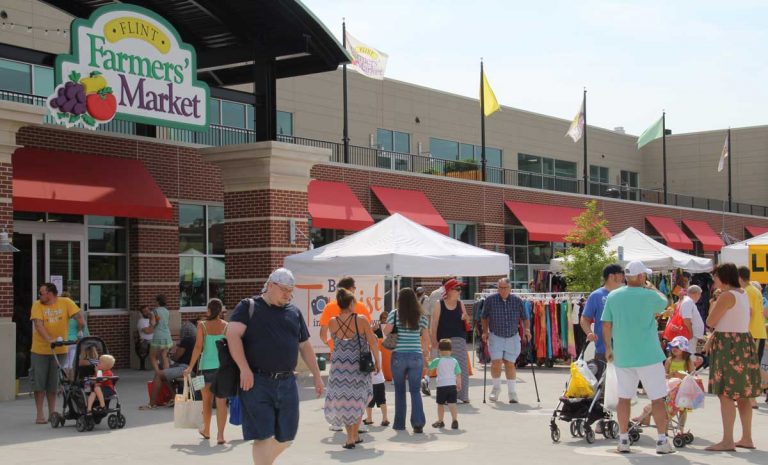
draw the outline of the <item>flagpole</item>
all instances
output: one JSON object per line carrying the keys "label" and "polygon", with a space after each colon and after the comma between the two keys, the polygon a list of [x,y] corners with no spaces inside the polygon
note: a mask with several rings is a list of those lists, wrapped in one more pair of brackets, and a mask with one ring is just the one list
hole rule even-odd
{"label": "flagpole", "polygon": [[584,88],[583,95],[583,135],[582,133],[583,141],[583,146],[584,154],[583,152],[584,164],[583,172],[584,182],[584,194],[587,195],[588,193],[588,167],[587,144],[587,114],[586,97],[587,93],[586,88]]}
{"label": "flagpole", "polygon": [[662,130],[663,146],[662,144],[663,152],[663,188],[664,202],[665,206],[668,202],[667,180],[666,157],[666,138],[665,115],[665,111],[663,111],[662,120]]}
{"label": "flagpole", "polygon": [[[348,122],[348,96],[347,73],[347,66],[345,62],[343,65],[343,159],[345,164],[349,164],[349,145]],[[346,51],[346,33],[345,18],[343,18],[342,26],[343,46]]]}
{"label": "flagpole", "polygon": [[484,96],[484,84],[483,86],[484,71],[482,58],[481,57],[480,80],[480,92],[481,126],[481,177],[482,181],[486,181],[486,153],[485,130]]}
{"label": "flagpole", "polygon": [[731,160],[732,156],[731,145],[732,144],[731,139],[731,131],[729,127],[727,137],[728,145],[727,149],[728,167],[728,208],[729,212],[733,212],[732,207],[732,189],[731,166]]}

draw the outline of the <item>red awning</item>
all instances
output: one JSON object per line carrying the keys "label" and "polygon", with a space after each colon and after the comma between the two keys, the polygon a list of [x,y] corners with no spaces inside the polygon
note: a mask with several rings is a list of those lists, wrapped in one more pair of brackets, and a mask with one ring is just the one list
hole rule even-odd
{"label": "red awning", "polygon": [[335,229],[351,231],[359,231],[374,224],[374,220],[361,204],[347,184],[334,182],[311,180],[308,187],[308,207],[312,220],[312,227],[316,228]]}
{"label": "red awning", "polygon": [[745,226],[745,229],[754,237],[761,235],[768,232],[768,227],[756,226],[751,226],[747,225],[749,226]]}
{"label": "red awning", "polygon": [[413,221],[443,234],[448,234],[449,230],[448,225],[423,192],[419,191],[388,188],[379,186],[371,186],[371,189],[390,214],[399,213]]}
{"label": "red awning", "polygon": [[725,244],[719,235],[711,228],[709,224],[703,221],[684,219],[683,223],[695,236],[701,243],[704,251],[719,252]]}
{"label": "red awning", "polygon": [[510,201],[505,201],[506,205],[528,232],[529,240],[533,241],[556,242],[566,242],[565,238],[576,226],[573,219],[583,213],[586,209]]}
{"label": "red awning", "polygon": [[646,216],[646,219],[663,238],[666,242],[666,245],[674,249],[681,250],[692,250],[694,247],[692,242],[677,225],[672,218],[651,216]]}
{"label": "red awning", "polygon": [[47,212],[70,214],[111,216],[151,219],[163,219],[168,220],[173,218],[173,208],[140,160],[104,156],[90,155],[33,148],[20,148],[12,155],[13,171],[13,210],[18,211]]}

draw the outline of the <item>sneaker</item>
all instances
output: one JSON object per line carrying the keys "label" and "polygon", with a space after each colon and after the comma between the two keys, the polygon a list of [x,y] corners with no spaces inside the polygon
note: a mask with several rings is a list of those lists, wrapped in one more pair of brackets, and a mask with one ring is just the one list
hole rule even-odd
{"label": "sneaker", "polygon": [[433,426],[431,427],[438,428],[443,428],[445,427],[445,423],[442,421],[437,421],[431,425]]}
{"label": "sneaker", "polygon": [[340,426],[329,425],[329,429],[330,431],[339,432],[343,431],[343,428]]}
{"label": "sneaker", "polygon": [[630,453],[630,444],[629,439],[624,439],[619,441],[617,448],[617,452],[622,453]]}
{"label": "sneaker", "polygon": [[491,392],[489,397],[490,401],[495,402],[498,400],[500,389],[496,388],[493,388]]}
{"label": "sneaker", "polygon": [[431,396],[430,390],[429,389],[429,384],[427,380],[422,378],[421,383],[421,392],[426,396]]}
{"label": "sneaker", "polygon": [[453,420],[451,424],[451,429],[453,429],[455,430],[459,428],[459,425],[457,420]]}
{"label": "sneaker", "polygon": [[509,394],[509,402],[510,404],[514,404],[518,403],[518,397],[516,392],[514,391],[510,391]]}
{"label": "sneaker", "polygon": [[667,441],[657,441],[656,446],[656,454],[671,454],[676,452],[675,448],[668,439]]}

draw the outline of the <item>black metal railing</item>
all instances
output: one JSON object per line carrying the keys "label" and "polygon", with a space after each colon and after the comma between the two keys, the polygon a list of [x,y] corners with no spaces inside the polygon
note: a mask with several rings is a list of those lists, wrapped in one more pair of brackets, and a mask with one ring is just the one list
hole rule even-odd
{"label": "black metal railing", "polygon": [[[404,153],[369,147],[350,145],[348,161],[344,159],[343,143],[319,140],[289,135],[278,135],[277,140],[300,145],[328,149],[331,153],[330,161],[355,165],[477,181],[483,181],[481,166],[476,162],[464,160],[446,160],[426,155]],[[492,166],[486,166],[485,181],[496,184],[578,194],[583,193],[583,180],[577,178],[547,175]],[[256,134],[254,130],[209,124],[209,130],[201,132],[157,126],[156,138],[210,146],[246,144],[256,142]],[[590,181],[588,194],[595,196],[627,200],[661,205],[666,203],[661,189],[649,189]],[[667,205],[722,212],[728,210],[727,201],[705,198],[675,193],[667,193]],[[0,90],[0,100],[12,101],[37,106],[44,106],[46,97]],[[127,134],[136,134],[136,125],[132,122],[114,120],[98,127],[99,131]],[[757,216],[768,217],[768,206],[764,206],[733,202],[733,212]],[[44,117],[44,123],[57,124],[49,114]]]}

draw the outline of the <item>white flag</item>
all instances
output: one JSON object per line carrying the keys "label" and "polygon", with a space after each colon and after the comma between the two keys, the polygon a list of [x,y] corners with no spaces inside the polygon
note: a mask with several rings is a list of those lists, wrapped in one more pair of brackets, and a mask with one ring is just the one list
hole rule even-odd
{"label": "white flag", "polygon": [[729,155],[729,140],[730,132],[726,137],[724,145],[718,165],[718,172],[722,171],[724,167],[725,160]]}
{"label": "white flag", "polygon": [[584,111],[584,103],[583,101],[578,114],[574,118],[566,134],[573,139],[574,143],[579,141],[582,137],[584,132],[584,122],[585,118]]}
{"label": "white flag", "polygon": [[388,58],[388,55],[379,51],[360,42],[347,32],[346,35],[346,49],[352,57],[353,61],[349,66],[367,77],[380,80],[384,79],[385,70]]}

